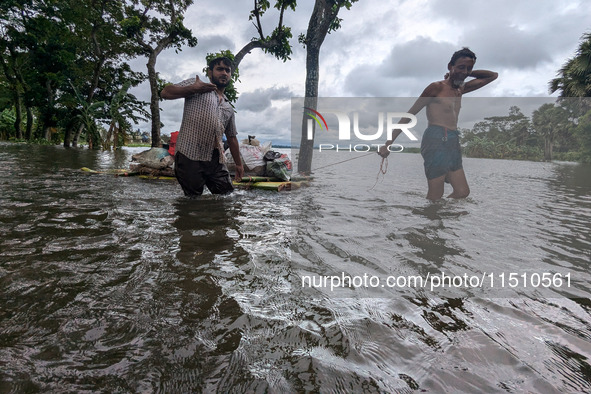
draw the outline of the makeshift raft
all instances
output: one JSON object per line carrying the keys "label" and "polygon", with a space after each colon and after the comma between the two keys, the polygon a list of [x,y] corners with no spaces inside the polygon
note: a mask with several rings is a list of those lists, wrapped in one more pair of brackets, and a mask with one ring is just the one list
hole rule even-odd
{"label": "makeshift raft", "polygon": [[[258,176],[244,176],[240,182],[233,181],[233,185],[238,188],[245,189],[256,189],[274,191],[289,191],[297,189],[301,187],[309,185],[310,178],[297,178],[290,181],[285,181],[278,178]],[[132,171],[125,169],[93,170],[84,166],[81,171],[93,174],[104,174],[118,176],[136,176],[142,179],[155,180],[176,180],[176,177],[164,176],[143,175],[136,171]]]}
{"label": "makeshift raft", "polygon": [[117,176],[137,176],[141,174],[139,172],[127,169],[115,169],[99,170],[95,170],[85,167],[81,167],[81,171],[93,174],[109,174]]}

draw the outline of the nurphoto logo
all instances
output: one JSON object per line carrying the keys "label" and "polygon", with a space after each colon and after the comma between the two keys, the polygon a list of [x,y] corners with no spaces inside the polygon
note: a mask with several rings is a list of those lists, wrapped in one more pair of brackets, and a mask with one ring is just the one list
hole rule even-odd
{"label": "nurphoto logo", "polygon": [[[339,111],[324,111],[325,115],[327,113],[335,115],[338,121],[338,141],[342,143],[323,143],[319,144],[319,151],[326,150],[343,150],[359,152],[366,152],[370,150],[374,147],[378,149],[385,144],[379,143],[369,144],[365,143],[353,145],[344,145],[341,141],[351,141],[354,136],[357,140],[366,141],[385,141],[383,135],[385,129],[387,140],[392,140],[392,135],[394,130],[400,130],[412,141],[418,141],[418,138],[409,130],[417,124],[417,119],[415,115],[404,112],[378,112],[378,128],[374,133],[366,134],[362,133],[359,124],[359,112],[352,112],[353,122],[348,113]],[[307,121],[307,140],[313,140],[314,136],[314,122],[316,122],[321,130],[329,131],[328,125],[324,117],[320,112],[308,107],[304,107],[306,114],[310,117]],[[387,147],[390,152],[400,152],[404,149],[402,145],[397,144],[393,144]],[[408,119],[408,123],[398,123],[403,119]]]}

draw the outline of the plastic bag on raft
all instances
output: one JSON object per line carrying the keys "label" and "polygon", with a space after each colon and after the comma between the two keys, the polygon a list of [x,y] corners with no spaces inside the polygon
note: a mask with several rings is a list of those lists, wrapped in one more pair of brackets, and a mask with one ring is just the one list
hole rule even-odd
{"label": "plastic bag on raft", "polygon": [[[245,173],[245,175],[254,175],[261,176],[265,174],[266,168],[266,164],[264,160],[264,156],[271,147],[272,144],[269,140],[269,142],[256,146],[245,144],[239,144],[240,154]],[[225,153],[228,170],[232,172],[235,171],[235,164],[231,154],[230,149],[227,149]]]}
{"label": "plastic bag on raft", "polygon": [[278,178],[285,181],[289,181],[291,177],[292,169],[292,164],[287,154],[282,154],[278,152],[268,151],[264,157],[264,159],[266,162],[266,169],[265,176],[271,177]]}
{"label": "plastic bag on raft", "polygon": [[174,158],[166,149],[162,148],[152,148],[148,150],[141,152],[132,156],[132,161],[144,166],[156,169],[163,169],[169,167],[171,167],[174,162]]}

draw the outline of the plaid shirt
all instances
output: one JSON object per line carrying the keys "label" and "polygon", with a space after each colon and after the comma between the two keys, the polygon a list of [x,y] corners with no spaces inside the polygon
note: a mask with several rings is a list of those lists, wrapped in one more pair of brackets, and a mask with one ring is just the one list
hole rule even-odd
{"label": "plaid shirt", "polygon": [[[195,161],[211,161],[214,150],[219,149],[220,164],[224,162],[225,158],[222,140],[223,132],[229,138],[237,135],[233,108],[225,97],[221,101],[216,91],[202,94],[196,94],[185,98],[183,116],[176,147],[176,151]],[[195,77],[181,82],[175,86],[183,87],[195,83]]]}

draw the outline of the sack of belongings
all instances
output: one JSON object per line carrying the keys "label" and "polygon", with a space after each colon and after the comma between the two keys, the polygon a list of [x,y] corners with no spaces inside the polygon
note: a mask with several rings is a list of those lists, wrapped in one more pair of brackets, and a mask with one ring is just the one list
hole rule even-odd
{"label": "sack of belongings", "polygon": [[266,169],[265,176],[271,177],[278,178],[285,181],[289,181],[291,176],[292,170],[292,164],[287,154],[282,154],[282,153],[269,150],[265,155],[263,159],[265,160],[266,164]]}
{"label": "sack of belongings", "polygon": [[170,155],[167,149],[161,148],[152,148],[150,149],[139,153],[132,156],[132,162],[129,169],[131,169],[145,175],[164,176],[174,176],[174,157]]}
{"label": "sack of belongings", "polygon": [[[261,176],[265,175],[266,168],[266,164],[263,158],[265,154],[270,149],[272,144],[270,141],[264,144],[252,145],[245,143],[248,140],[246,140],[239,144],[240,154],[244,169],[244,175]],[[229,149],[227,149],[225,153],[228,169],[231,173],[235,171],[235,164]]]}

